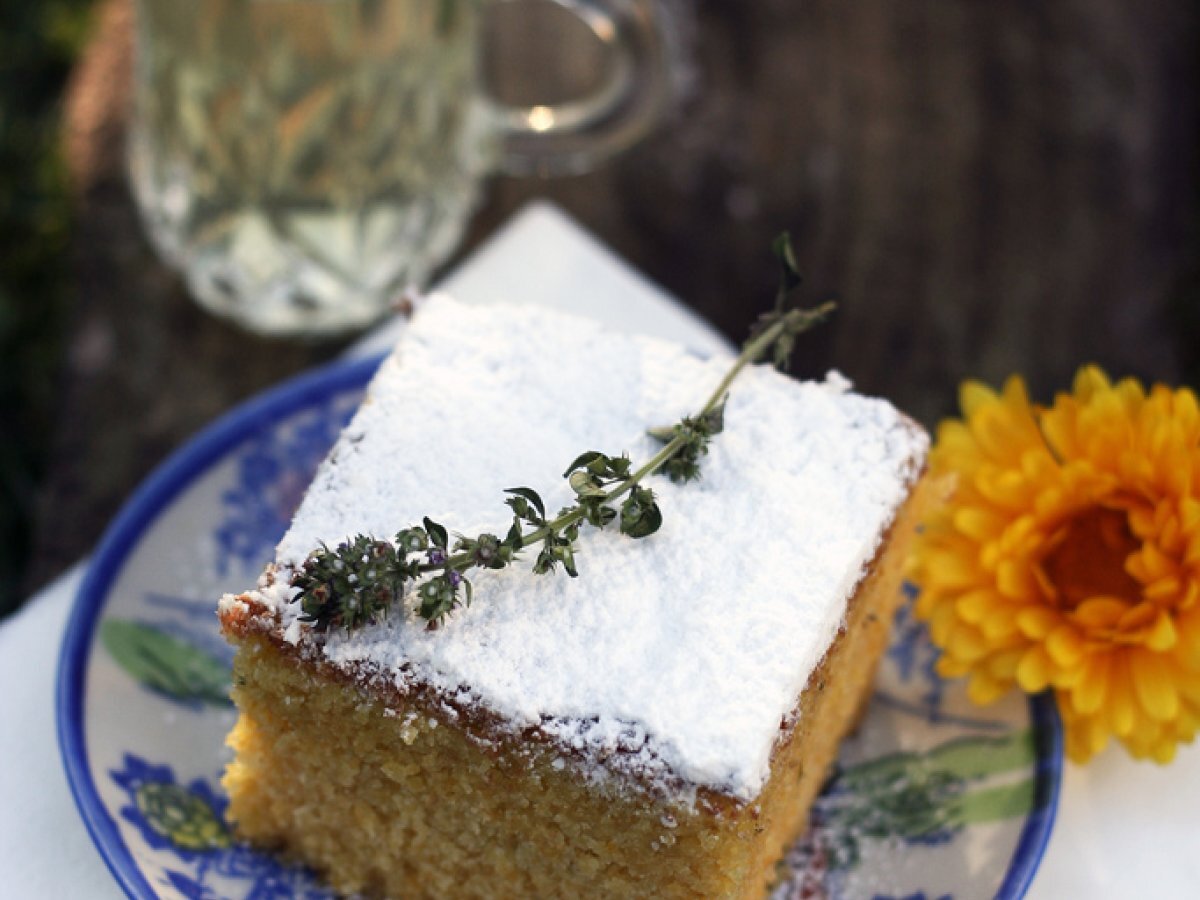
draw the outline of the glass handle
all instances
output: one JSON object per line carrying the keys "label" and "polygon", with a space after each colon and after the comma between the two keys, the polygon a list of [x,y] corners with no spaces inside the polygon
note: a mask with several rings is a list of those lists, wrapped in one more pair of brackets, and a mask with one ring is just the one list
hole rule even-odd
{"label": "glass handle", "polygon": [[553,105],[512,106],[486,100],[504,140],[499,168],[510,175],[576,174],[589,170],[642,138],[660,119],[671,97],[672,61],[666,39],[667,27],[659,0],[551,0],[576,15],[605,47],[608,59],[606,77],[590,95]]}

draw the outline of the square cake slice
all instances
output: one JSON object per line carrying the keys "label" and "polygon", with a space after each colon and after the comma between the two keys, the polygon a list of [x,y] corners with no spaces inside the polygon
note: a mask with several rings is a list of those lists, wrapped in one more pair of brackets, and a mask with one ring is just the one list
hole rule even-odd
{"label": "square cake slice", "polygon": [[241,714],[229,741],[236,754],[225,776],[232,820],[242,838],[307,862],[341,892],[405,898],[762,898],[786,847],[805,829],[808,808],[866,698],[900,593],[901,561],[920,499],[914,492],[928,445],[924,431],[885,402],[853,394],[839,375],[803,384],[765,367],[748,368],[731,388],[723,432],[713,439],[698,481],[682,484],[651,476],[664,520],[657,534],[635,541],[610,529],[582,531],[576,556],[580,577],[531,574],[532,554],[503,570],[474,570],[474,601],[428,631],[409,597],[380,621],[354,631],[318,631],[302,620],[290,578],[312,550],[362,534],[388,538],[428,516],[463,534],[507,532],[503,489],[531,484],[552,511],[574,502],[562,468],[588,448],[647,460],[659,446],[645,431],[697,411],[729,367],[731,358],[702,359],[670,343],[608,332],[584,319],[523,307],[471,308],[435,297],[420,310],[322,467],[256,590],[220,600],[222,630],[237,647],[234,698]]}

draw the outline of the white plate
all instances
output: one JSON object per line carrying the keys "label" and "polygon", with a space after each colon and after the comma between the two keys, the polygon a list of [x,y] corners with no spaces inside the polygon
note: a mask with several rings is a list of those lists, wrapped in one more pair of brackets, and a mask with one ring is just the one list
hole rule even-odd
{"label": "white plate", "polygon": [[[223,592],[249,586],[272,553],[313,471],[356,405],[378,359],[337,364],[286,383],[233,411],[175,454],[139,489],[110,528],[87,574],[65,635],[60,664],[58,695],[59,736],[70,784],[85,822],[109,867],[130,896],[206,898],[327,897],[327,892],[311,876],[234,842],[224,824],[219,778],[227,755],[222,742],[235,717],[226,697],[230,652],[218,634],[213,600]],[[1060,727],[1051,702],[1014,697],[982,712],[968,703],[960,685],[941,681],[933,672],[934,651],[906,608],[901,611],[864,725],[842,748],[838,770],[813,810],[814,829],[788,855],[789,873],[777,897],[961,898],[1022,896],[1037,866],[1054,820],[1062,763]]]}

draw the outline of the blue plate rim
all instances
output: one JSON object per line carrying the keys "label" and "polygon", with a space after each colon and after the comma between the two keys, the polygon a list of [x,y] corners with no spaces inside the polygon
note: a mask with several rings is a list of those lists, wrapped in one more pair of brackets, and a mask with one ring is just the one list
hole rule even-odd
{"label": "blue plate rim", "polygon": [[292,378],[245,401],[201,431],[158,466],[128,500],[104,534],[84,576],[71,611],[60,650],[56,688],[56,723],[60,753],[71,792],[94,843],[112,874],[129,896],[142,900],[154,900],[158,895],[146,880],[120,834],[119,829],[102,802],[91,772],[84,738],[83,711],[84,682],[92,648],[95,627],[113,583],[133,548],[162,510],[207,469],[244,438],[249,429],[290,414],[343,389],[364,386],[384,358],[379,354],[364,359],[334,362]]}
{"label": "blue plate rim", "polygon": [[[61,757],[72,796],[98,852],[122,889],[135,900],[154,900],[158,896],[141,871],[99,795],[91,773],[84,737],[82,704],[95,627],[115,579],[133,548],[167,505],[256,426],[282,418],[342,390],[365,386],[384,358],[381,354],[359,359],[335,361],[289,379],[246,400],[194,436],[156,468],[128,499],[104,534],[87,569],[70,612],[59,655],[55,696],[57,735]],[[1016,900],[1024,896],[1044,855],[1057,813],[1063,765],[1063,741],[1061,721],[1051,693],[1044,693],[1028,699],[1035,740],[1036,770],[1033,808],[1026,818],[1003,881],[995,895],[998,900]]]}
{"label": "blue plate rim", "polygon": [[1029,698],[1028,702],[1033,728],[1036,764],[1033,805],[1022,829],[1005,877],[997,891],[997,900],[1024,897],[1044,856],[1057,814],[1060,796],[1064,758],[1063,734],[1061,718],[1052,692],[1045,691]]}

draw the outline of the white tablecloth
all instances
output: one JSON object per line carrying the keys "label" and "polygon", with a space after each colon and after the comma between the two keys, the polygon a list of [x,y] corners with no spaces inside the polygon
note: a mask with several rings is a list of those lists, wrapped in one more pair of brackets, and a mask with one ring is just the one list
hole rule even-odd
{"label": "white tablecloth", "polygon": [[[54,687],[60,637],[83,569],[80,565],[30,600],[20,613],[0,625],[0,870],[0,896],[32,900],[63,898],[117,898],[121,896],[78,816],[60,762],[55,732]],[[1036,900],[1200,897],[1200,746],[1185,747],[1169,768],[1134,762],[1114,748],[1084,768],[1067,765],[1057,822],[1045,857],[1028,896]],[[443,288],[468,302],[523,301],[582,311],[615,324],[637,322],[639,331],[680,338],[698,349],[720,346],[720,338],[649,281],[641,278],[552,207],[537,205],[527,209],[446,280]],[[353,352],[374,352],[392,341],[400,324],[392,322],[364,340]]]}

